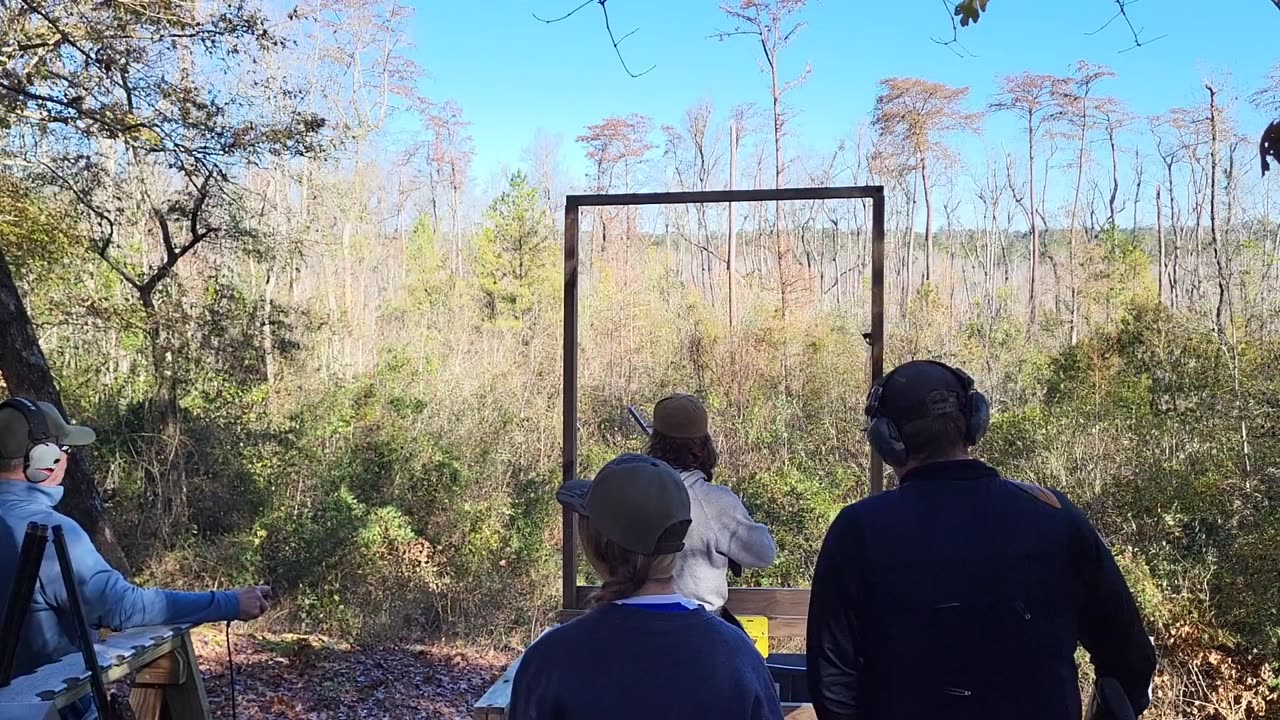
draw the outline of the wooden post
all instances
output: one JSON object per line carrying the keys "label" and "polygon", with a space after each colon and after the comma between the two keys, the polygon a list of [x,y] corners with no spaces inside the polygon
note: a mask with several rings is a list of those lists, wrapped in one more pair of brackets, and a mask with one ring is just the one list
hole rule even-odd
{"label": "wooden post", "polygon": [[[577,389],[579,242],[579,205],[571,198],[566,198],[565,214],[564,283],[563,392],[562,481],[568,482],[577,478]],[[568,508],[562,508],[562,571],[564,608],[575,608],[577,576],[576,529],[574,514]]]}
{"label": "wooden post", "polygon": [[181,645],[176,649],[160,657],[139,671],[135,678],[129,701],[137,720],[159,720],[163,717],[176,718],[206,719],[211,717],[208,700],[189,632],[183,634]]}
{"label": "wooden post", "polygon": [[[871,383],[877,382],[883,374],[884,358],[884,256],[885,230],[885,199],[882,187],[873,198],[872,275],[872,291],[871,366]],[[881,457],[871,448],[869,479],[871,494],[877,494],[883,490],[883,462]]]}

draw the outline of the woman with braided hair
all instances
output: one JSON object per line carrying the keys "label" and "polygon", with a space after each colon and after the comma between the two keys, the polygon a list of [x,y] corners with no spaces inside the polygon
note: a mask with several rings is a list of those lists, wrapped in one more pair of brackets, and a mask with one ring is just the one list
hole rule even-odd
{"label": "woman with braided hair", "polygon": [[507,717],[511,720],[666,719],[782,720],[781,709],[773,681],[757,650],[747,637],[675,590],[675,566],[691,521],[689,494],[677,473],[666,463],[640,455],[624,455],[605,465],[592,481],[574,480],[561,486],[556,499],[576,513],[582,551],[603,582],[586,614],[543,635],[527,649],[516,670]]}

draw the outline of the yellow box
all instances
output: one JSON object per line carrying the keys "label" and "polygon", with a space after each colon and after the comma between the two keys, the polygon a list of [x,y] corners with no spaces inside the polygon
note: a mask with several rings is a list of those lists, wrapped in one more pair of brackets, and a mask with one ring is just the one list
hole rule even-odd
{"label": "yellow box", "polygon": [[753,641],[756,647],[763,657],[769,657],[769,625],[767,616],[751,615],[738,615],[737,618]]}

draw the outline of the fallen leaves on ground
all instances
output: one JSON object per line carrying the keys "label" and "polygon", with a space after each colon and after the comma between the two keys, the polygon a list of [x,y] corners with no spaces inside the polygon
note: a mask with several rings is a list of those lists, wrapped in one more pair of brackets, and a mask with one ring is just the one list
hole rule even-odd
{"label": "fallen leaves on ground", "polygon": [[[452,644],[411,644],[399,646],[357,647],[316,636],[236,632],[232,632],[237,720],[309,720],[426,718],[448,720],[470,718],[471,707],[513,660],[514,654]],[[225,636],[220,632],[193,632],[193,639],[204,676],[214,720],[233,718]]]}

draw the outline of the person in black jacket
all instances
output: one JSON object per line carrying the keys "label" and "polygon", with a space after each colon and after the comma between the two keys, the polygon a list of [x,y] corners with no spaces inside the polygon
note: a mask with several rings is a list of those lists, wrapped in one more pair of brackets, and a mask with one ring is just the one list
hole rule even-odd
{"label": "person in black jacket", "polygon": [[1098,677],[1122,688],[1135,717],[1148,708],[1156,658],[1133,597],[1110,551],[1084,514],[1062,492],[1002,478],[997,470],[969,456],[989,424],[988,402],[965,373],[938,362],[914,361],[896,368],[870,390],[866,407],[868,441],[897,474],[899,487],[845,507],[829,528],[814,571],[807,631],[807,674],[813,703],[819,720],[900,720],[929,718],[1003,720],[1080,720],[1081,702],[1074,656],[1078,642],[1087,650]]}

